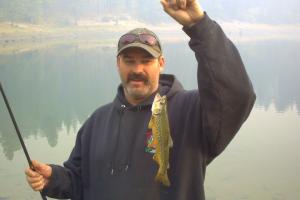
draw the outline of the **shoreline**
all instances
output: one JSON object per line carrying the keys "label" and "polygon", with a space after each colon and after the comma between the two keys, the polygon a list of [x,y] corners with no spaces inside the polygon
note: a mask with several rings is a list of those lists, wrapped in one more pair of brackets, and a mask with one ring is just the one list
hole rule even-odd
{"label": "shoreline", "polygon": [[[48,48],[55,45],[64,44],[73,44],[93,46],[113,46],[117,43],[117,39],[125,32],[136,27],[148,27],[158,34],[160,38],[163,42],[173,42],[188,41],[189,38],[181,31],[181,26],[175,23],[169,24],[160,24],[155,26],[134,21],[130,21],[117,24],[108,23],[104,24],[97,24],[89,22],[67,27],[60,27],[49,24],[41,24],[37,25],[33,24],[17,23],[0,22],[0,54],[20,53],[27,51],[44,48]],[[300,25],[281,25],[255,24],[235,21],[231,22],[221,21],[220,19],[220,24],[228,36],[235,42],[239,43],[272,40],[295,40],[300,41]]]}

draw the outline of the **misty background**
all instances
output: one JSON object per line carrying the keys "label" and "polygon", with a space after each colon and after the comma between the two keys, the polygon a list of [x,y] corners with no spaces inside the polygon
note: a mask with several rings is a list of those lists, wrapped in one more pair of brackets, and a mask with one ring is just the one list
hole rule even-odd
{"label": "misty background", "polygon": [[[49,23],[57,25],[73,25],[84,19],[93,20],[102,22],[123,20],[135,19],[144,22],[150,23],[171,22],[172,20],[161,11],[159,0],[71,0],[0,0],[0,21],[5,21],[13,23],[20,22],[37,24],[44,23]],[[279,24],[300,24],[300,2],[297,0],[257,0],[247,1],[225,0],[202,0],[201,4],[209,14],[215,18],[230,21],[236,20],[240,21],[256,23]]]}
{"label": "misty background", "polygon": [[[74,144],[77,132],[81,125],[96,108],[109,102],[114,98],[119,81],[119,77],[115,67],[116,42],[120,35],[132,28],[145,26],[155,31],[161,39],[166,61],[165,73],[174,73],[186,89],[193,89],[197,87],[197,82],[195,77],[196,63],[193,53],[188,46],[188,37],[182,32],[181,27],[163,12],[159,0],[0,0],[0,77],[30,154],[34,158],[44,162],[61,164],[67,159]],[[237,46],[253,84],[257,97],[255,106],[249,118],[225,152],[208,167],[205,184],[207,200],[297,200],[300,196],[300,154],[298,148],[300,141],[300,78],[300,1],[294,0],[244,0],[237,1],[229,0],[204,0],[199,2],[210,17],[219,23],[227,35]],[[40,199],[39,194],[32,191],[26,183],[23,171],[27,164],[3,101],[0,98],[0,200],[33,200]]]}

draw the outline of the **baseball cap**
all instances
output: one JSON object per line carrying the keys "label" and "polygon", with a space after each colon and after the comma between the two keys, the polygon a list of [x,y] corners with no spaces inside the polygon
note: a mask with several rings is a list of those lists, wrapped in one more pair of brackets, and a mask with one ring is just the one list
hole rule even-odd
{"label": "baseball cap", "polygon": [[118,44],[118,50],[117,55],[121,54],[123,50],[133,47],[141,48],[143,49],[149,53],[154,57],[156,58],[162,55],[162,51],[160,42],[156,34],[150,30],[146,28],[137,28],[128,32],[120,37]]}

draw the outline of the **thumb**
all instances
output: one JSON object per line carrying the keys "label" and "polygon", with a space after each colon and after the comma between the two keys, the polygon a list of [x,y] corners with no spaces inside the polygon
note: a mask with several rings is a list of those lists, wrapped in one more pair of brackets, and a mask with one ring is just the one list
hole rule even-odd
{"label": "thumb", "polygon": [[51,166],[48,165],[44,163],[34,160],[32,160],[32,164],[33,170],[34,170],[45,177],[48,178],[50,177],[52,173],[52,169]]}

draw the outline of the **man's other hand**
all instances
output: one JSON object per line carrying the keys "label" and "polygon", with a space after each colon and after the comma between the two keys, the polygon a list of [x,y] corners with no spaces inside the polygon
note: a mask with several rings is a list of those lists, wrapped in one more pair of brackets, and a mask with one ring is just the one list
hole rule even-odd
{"label": "man's other hand", "polygon": [[42,163],[38,161],[32,160],[32,163],[34,170],[29,167],[25,169],[26,178],[28,183],[34,191],[41,191],[48,183],[52,173],[52,169],[49,165]]}

